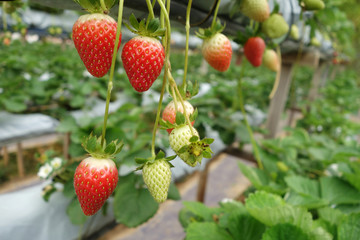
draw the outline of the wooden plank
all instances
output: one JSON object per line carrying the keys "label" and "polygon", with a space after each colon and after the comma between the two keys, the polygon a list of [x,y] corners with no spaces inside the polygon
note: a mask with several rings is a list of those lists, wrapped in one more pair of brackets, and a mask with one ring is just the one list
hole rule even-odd
{"label": "wooden plank", "polygon": [[318,69],[317,67],[313,75],[311,86],[308,96],[308,100],[311,101],[313,101],[318,97],[320,85],[321,85],[323,75],[327,65],[327,64],[323,62],[319,64]]}
{"label": "wooden plank", "polygon": [[2,152],[4,161],[4,166],[7,166],[9,162],[9,155],[7,146],[3,146],[3,154]]}
{"label": "wooden plank", "polygon": [[295,64],[295,63],[302,66],[308,66],[316,68],[318,67],[319,61],[321,57],[321,52],[320,54],[319,50],[313,50],[315,51],[311,51],[303,52],[300,57],[299,57],[297,52],[282,54],[282,63],[287,64]]}
{"label": "wooden plank", "polygon": [[25,172],[23,158],[23,151],[22,147],[21,142],[18,142],[17,145],[17,158],[18,172],[20,177],[23,178],[25,176]]}
{"label": "wooden plank", "polygon": [[280,79],[278,88],[274,96],[271,100],[269,110],[268,116],[266,124],[266,127],[269,133],[266,137],[269,138],[273,138],[276,136],[281,118],[282,113],[283,113],[288,96],[291,84],[293,68],[294,64],[284,63],[284,61],[282,65]]}

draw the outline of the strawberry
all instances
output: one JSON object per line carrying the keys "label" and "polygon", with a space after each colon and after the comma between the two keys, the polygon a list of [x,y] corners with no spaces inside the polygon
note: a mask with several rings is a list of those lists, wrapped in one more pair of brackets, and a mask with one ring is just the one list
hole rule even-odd
{"label": "strawberry", "polygon": [[249,62],[255,67],[261,66],[263,54],[266,46],[264,41],[262,38],[258,37],[250,37],[246,42],[244,46],[244,53]]}
{"label": "strawberry", "polygon": [[105,75],[109,70],[111,66],[116,35],[117,24],[113,18],[107,15],[99,13],[93,13],[80,16],[73,26],[72,36],[74,44],[79,54],[79,55],[88,71],[94,76],[99,78]]}
{"label": "strawberry", "polygon": [[148,162],[143,166],[142,171],[144,181],[148,188],[151,194],[158,203],[164,202],[167,198],[169,188],[171,180],[171,174],[170,165],[168,161],[164,159],[158,159],[153,162]]}
{"label": "strawberry", "polygon": [[299,38],[299,30],[297,25],[293,24],[291,27],[290,31],[290,35],[293,39],[298,40]]}
{"label": "strawberry", "polygon": [[231,44],[229,40],[224,34],[220,33],[217,33],[210,38],[204,39],[202,46],[202,54],[206,61],[215,69],[221,72],[222,72],[226,71],[229,67],[231,62],[232,56],[232,49]]}
{"label": "strawberry", "polygon": [[82,209],[85,215],[90,216],[94,214],[102,207],[106,200],[112,194],[116,187],[118,180],[118,171],[113,161],[109,159],[98,159],[93,157],[89,157],[81,161],[77,168],[75,172],[74,179],[74,183],[75,191],[77,195]]}
{"label": "strawberry", "polygon": [[[175,104],[172,100],[165,108],[162,114],[162,118],[164,121],[168,121],[171,123],[175,123],[176,117],[176,113],[178,111],[182,113],[184,112],[182,105],[183,104],[178,103],[178,109],[176,112],[175,107]],[[194,113],[194,108],[188,101],[184,101],[184,103],[186,110],[186,114],[189,116]],[[172,132],[173,128],[168,128],[170,129],[166,129],[169,134]],[[194,122],[194,120],[192,123],[193,126]]]}
{"label": "strawberry", "polygon": [[278,72],[280,68],[280,65],[278,57],[275,51],[271,49],[267,49],[264,54],[263,57],[264,65],[269,69],[275,72]]}
{"label": "strawberry", "polygon": [[256,21],[261,22],[265,21],[269,16],[270,14],[269,4],[268,4],[267,0],[242,0],[240,7],[240,11],[246,16]]}
{"label": "strawberry", "polygon": [[160,74],[164,63],[165,54],[164,49],[160,41],[153,37],[141,36],[136,36],[126,43],[123,48],[121,56],[124,68],[131,84],[136,91],[141,92],[147,91]]}
{"label": "strawberry", "polygon": [[110,159],[120,152],[123,146],[122,142],[118,143],[114,141],[107,145],[106,142],[102,143],[101,137],[97,138],[91,135],[83,142],[83,147],[91,156],[81,161],[75,171],[74,178],[74,188],[82,209],[85,215],[90,216],[96,213],[104,204],[107,199],[108,199],[115,189],[118,181],[118,171],[114,161]]}
{"label": "strawberry", "polygon": [[[180,158],[188,165],[193,167],[197,165],[197,163],[201,161],[202,157],[203,156],[196,156],[195,159],[190,159],[190,155],[189,151],[184,151],[186,152],[182,153],[179,152],[181,148],[190,144],[190,138],[193,137],[189,126],[187,125],[183,125],[174,129],[169,136],[169,140],[171,148],[173,149],[175,153],[177,153]],[[195,136],[199,137],[199,135],[195,128],[192,127]]]}
{"label": "strawberry", "polygon": [[324,2],[321,0],[303,0],[303,2],[305,10],[322,10],[325,6]]}
{"label": "strawberry", "polygon": [[282,36],[288,32],[289,31],[289,27],[287,23],[283,17],[279,14],[272,14],[267,20],[263,22],[262,26],[262,30],[268,37],[273,38],[278,38]]}

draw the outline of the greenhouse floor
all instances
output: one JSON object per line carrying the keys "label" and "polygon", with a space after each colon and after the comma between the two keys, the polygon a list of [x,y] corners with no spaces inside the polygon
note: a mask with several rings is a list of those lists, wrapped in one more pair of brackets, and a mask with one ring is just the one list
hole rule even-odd
{"label": "greenhouse floor", "polygon": [[[183,182],[177,185],[182,197],[181,201],[168,201],[162,205],[156,215],[147,222],[136,228],[129,229],[122,225],[117,225],[113,228],[103,233],[98,237],[93,236],[91,239],[106,240],[136,240],[140,239],[157,240],[161,239],[174,240],[180,240],[185,238],[185,233],[178,219],[178,214],[183,206],[182,201],[195,201],[197,196],[198,185],[201,173],[197,172],[190,176]],[[236,198],[250,185],[249,181],[242,175],[236,162],[241,161],[251,165],[255,165],[253,163],[227,154],[220,154],[210,165],[207,181],[207,186],[204,199],[204,203],[208,206],[217,206],[219,201],[225,198]]]}

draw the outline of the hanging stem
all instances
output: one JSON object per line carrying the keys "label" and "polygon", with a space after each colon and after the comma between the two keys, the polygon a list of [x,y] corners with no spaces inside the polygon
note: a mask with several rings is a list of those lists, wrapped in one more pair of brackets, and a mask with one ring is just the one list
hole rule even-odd
{"label": "hanging stem", "polygon": [[102,9],[104,13],[108,11],[107,7],[104,1],[105,0],[100,0],[100,4]]}
{"label": "hanging stem", "polygon": [[181,87],[181,89],[186,90],[186,81],[188,66],[188,60],[189,42],[190,24],[190,15],[192,3],[192,0],[189,0],[187,8],[186,19],[186,23],[185,27],[186,31],[186,38],[185,55],[184,72],[183,81]]}
{"label": "hanging stem", "polygon": [[7,31],[7,17],[6,19],[7,13],[6,15],[5,8],[6,2],[3,2],[2,5],[2,13],[3,27],[4,31]]}
{"label": "hanging stem", "polygon": [[269,96],[270,99],[272,99],[276,92],[278,88],[280,80],[281,70],[282,62],[281,55],[281,51],[279,45],[277,47],[277,54],[280,67],[278,71],[277,72],[275,82],[272,90]]}
{"label": "hanging stem", "polygon": [[244,73],[245,68],[243,63],[241,67],[241,72],[239,77],[238,80],[238,88],[239,104],[241,111],[244,117],[244,121],[247,129],[250,136],[251,142],[253,149],[256,161],[257,161],[259,169],[263,169],[263,165],[260,157],[260,153],[252,130],[250,125],[247,119],[247,115],[245,110],[243,97],[242,84],[242,80]]}
{"label": "hanging stem", "polygon": [[214,28],[216,24],[216,22],[218,11],[220,4],[221,0],[218,0],[217,3],[214,13],[213,19],[212,22],[211,29],[215,29]]}
{"label": "hanging stem", "polygon": [[117,51],[119,45],[120,39],[122,19],[123,9],[124,0],[120,0],[119,3],[118,19],[115,43],[113,53],[112,61],[108,85],[106,102],[104,118],[104,122],[102,131],[102,135],[101,144],[103,145],[105,141],[106,131],[107,122],[108,118],[109,108],[110,101],[112,88],[113,88],[113,79],[115,66]]}
{"label": "hanging stem", "polygon": [[158,0],[158,2],[161,8],[160,19],[161,25],[163,28],[164,24],[164,20],[165,18],[166,28],[166,32],[163,43],[164,43],[165,47],[165,65],[163,82],[158,105],[156,117],[153,130],[152,139],[151,150],[152,158],[155,158],[156,154],[155,153],[155,144],[156,134],[160,118],[160,114],[162,105],[163,98],[165,91],[167,81],[168,77],[169,67],[170,49],[170,45],[171,29],[168,13],[162,0]]}
{"label": "hanging stem", "polygon": [[152,6],[151,0],[146,0],[146,2],[148,9],[149,13],[148,18],[146,24],[147,27],[151,19],[155,18],[154,17],[153,4]]}

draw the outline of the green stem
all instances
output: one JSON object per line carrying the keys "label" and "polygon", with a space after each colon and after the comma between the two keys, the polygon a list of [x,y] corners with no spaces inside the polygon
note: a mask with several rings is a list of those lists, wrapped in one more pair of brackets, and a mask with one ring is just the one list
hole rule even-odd
{"label": "green stem", "polygon": [[7,19],[6,17],[7,15],[5,11],[5,6],[6,2],[3,2],[2,5],[2,13],[3,27],[4,31],[7,31]]}
{"label": "green stem", "polygon": [[213,20],[212,22],[211,29],[215,29],[214,28],[216,24],[216,22],[218,11],[220,4],[221,0],[218,0],[214,13]]}
{"label": "green stem", "polygon": [[151,0],[146,0],[146,2],[148,9],[149,13],[148,18],[146,23],[146,27],[147,27],[151,19],[155,18],[154,17],[153,4],[152,6]]}
{"label": "green stem", "polygon": [[169,68],[170,40],[171,34],[170,36],[171,30],[170,23],[167,10],[162,0],[158,0],[158,2],[161,8],[160,18],[162,18],[161,23],[163,27],[163,20],[165,17],[166,27],[166,33],[164,41],[165,45],[165,65],[163,82],[158,105],[156,117],[154,125],[152,137],[151,150],[152,158],[155,158],[156,154],[155,153],[155,144],[156,134],[160,118],[160,114],[162,105],[162,102],[165,91],[168,75]]}
{"label": "green stem", "polygon": [[244,117],[244,121],[247,129],[250,136],[251,142],[256,160],[260,169],[263,169],[263,165],[260,157],[260,153],[252,130],[250,125],[247,119],[247,115],[245,110],[243,98],[242,84],[242,80],[244,73],[244,64],[242,64],[242,67],[240,76],[238,79],[238,88],[239,104],[241,111]]}
{"label": "green stem", "polygon": [[108,117],[110,100],[111,96],[111,92],[113,87],[113,79],[117,52],[120,40],[121,28],[122,20],[123,8],[124,0],[120,0],[119,3],[118,19],[115,43],[113,53],[112,62],[111,66],[109,79],[107,93],[106,104],[104,118],[104,122],[102,131],[102,135],[101,144],[103,145],[105,141],[107,123]]}
{"label": "green stem", "polygon": [[105,12],[108,12],[107,6],[106,5],[104,1],[105,0],[100,0],[100,4],[103,11],[103,12],[107,13]]}
{"label": "green stem", "polygon": [[190,24],[190,15],[192,3],[192,0],[189,0],[187,8],[186,19],[186,23],[185,27],[186,31],[186,38],[185,55],[184,72],[183,81],[181,87],[184,91],[185,93],[186,89],[186,81],[188,66],[188,60],[189,42]]}

